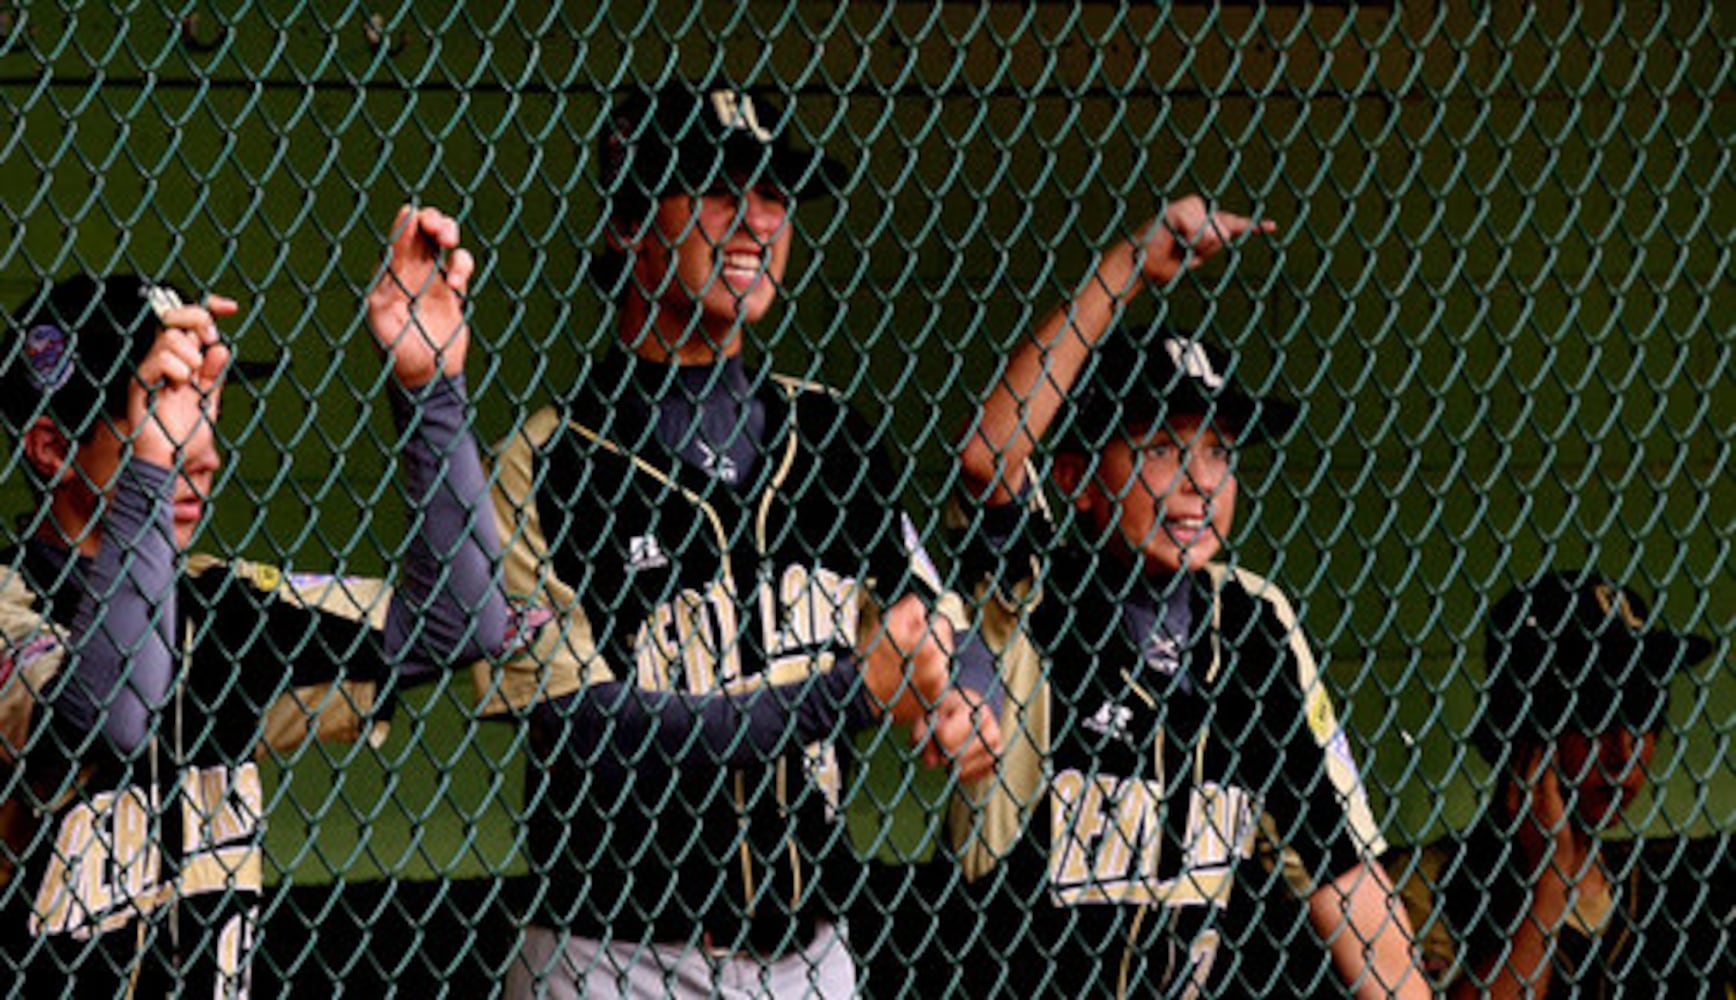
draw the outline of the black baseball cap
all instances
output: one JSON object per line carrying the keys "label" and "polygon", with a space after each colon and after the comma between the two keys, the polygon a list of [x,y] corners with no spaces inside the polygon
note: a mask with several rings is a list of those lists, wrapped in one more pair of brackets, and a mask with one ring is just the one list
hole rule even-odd
{"label": "black baseball cap", "polygon": [[[101,414],[125,417],[130,379],[154,343],[160,326],[148,297],[155,288],[169,290],[185,301],[188,297],[172,285],[130,273],[102,277],[78,273],[33,296],[11,315],[9,335],[0,351],[0,411],[13,434],[21,433],[39,416],[48,416],[73,439],[83,439]],[[232,362],[227,377],[232,379],[269,374],[278,365]]]}
{"label": "black baseball cap", "polygon": [[762,89],[746,89],[715,82],[672,81],[655,88],[640,89],[621,99],[614,109],[599,149],[600,179],[615,212],[643,209],[660,196],[677,192],[705,193],[739,178],[770,179],[800,201],[837,194],[848,176],[842,164],[801,143],[782,107]]}
{"label": "black baseball cap", "polygon": [[1135,333],[1112,332],[1094,350],[1073,397],[1069,423],[1059,443],[1063,450],[1096,452],[1116,434],[1127,429],[1148,428],[1181,415],[1199,415],[1232,431],[1238,444],[1263,443],[1281,438],[1296,423],[1299,408],[1288,400],[1250,395],[1239,385],[1239,360],[1229,351],[1203,342],[1195,333],[1159,327]]}
{"label": "black baseball cap", "polygon": [[1717,648],[1710,638],[1656,628],[1649,605],[1639,594],[1589,570],[1550,571],[1508,592],[1493,606],[1486,625],[1484,701],[1473,735],[1479,751],[1492,763],[1498,760],[1504,746],[1515,740],[1546,742],[1568,732],[1590,735],[1621,729],[1637,733],[1655,732],[1663,723],[1670,681],[1677,670],[1705,661]]}

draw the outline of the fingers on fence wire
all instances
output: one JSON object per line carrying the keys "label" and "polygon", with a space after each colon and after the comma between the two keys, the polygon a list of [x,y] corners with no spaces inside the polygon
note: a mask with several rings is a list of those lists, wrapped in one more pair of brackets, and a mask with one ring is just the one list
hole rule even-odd
{"label": "fingers on fence wire", "polygon": [[233,300],[212,295],[203,306],[184,305],[169,289],[156,287],[152,301],[161,327],[139,369],[128,398],[128,417],[134,434],[133,445],[140,458],[167,467],[190,445],[200,428],[215,423],[222,384],[232,353],[217,330],[216,319],[234,314],[239,308]]}
{"label": "fingers on fence wire", "polygon": [[917,722],[913,735],[913,743],[921,749],[924,764],[937,768],[951,766],[960,781],[973,782],[986,778],[998,762],[1003,743],[998,717],[992,706],[976,692],[956,687],[947,691],[933,713]]}
{"label": "fingers on fence wire", "polygon": [[862,654],[862,676],[879,710],[903,725],[921,720],[940,700],[949,683],[953,640],[951,625],[943,616],[932,615],[919,597],[907,596],[894,603],[883,616],[880,626],[868,636]]}
{"label": "fingers on fence wire", "polygon": [[435,207],[401,206],[392,227],[385,259],[367,299],[368,322],[378,345],[391,358],[395,374],[404,388],[419,388],[441,373],[454,377],[462,373],[470,333],[465,316],[466,296],[475,268],[474,256],[460,245],[460,229],[456,220]]}

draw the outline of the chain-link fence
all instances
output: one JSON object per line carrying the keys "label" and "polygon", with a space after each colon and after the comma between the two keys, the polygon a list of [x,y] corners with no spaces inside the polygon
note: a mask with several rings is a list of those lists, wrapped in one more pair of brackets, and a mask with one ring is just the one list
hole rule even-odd
{"label": "chain-link fence", "polygon": [[[188,985],[202,962],[250,970],[253,990],[486,995],[521,977],[603,974],[617,987],[794,961],[808,978],[757,981],[775,992],[853,979],[872,993],[1336,993],[1343,976],[1383,977],[1370,930],[1320,900],[1387,898],[1363,860],[1384,842],[1432,976],[1550,976],[1551,990],[1729,991],[1736,786],[1731,720],[1732,526],[1732,54],[1727,13],[1710,4],[1579,4],[1565,10],[1448,5],[657,4],[380,6],[327,3],[0,6],[0,95],[12,124],[0,153],[0,292],[9,311],[7,399],[5,626],[8,978],[47,995],[73,981]],[[958,455],[992,386],[1015,383],[1008,357],[1165,205],[1197,191],[1211,208],[1278,223],[1122,306],[1117,334],[1160,356],[1162,327],[1235,352],[1193,361],[1184,335],[1166,380],[1298,404],[1295,424],[1269,446],[1235,448],[1234,527],[1185,510],[1142,539],[1228,539],[1217,566],[1170,588],[1134,572],[1116,521],[1140,502],[1136,476],[1111,489],[1110,451],[1071,462],[1066,407],[1030,470],[1049,517],[974,497]],[[220,327],[248,371],[223,393],[207,517],[173,572],[184,613],[142,612],[178,665],[136,748],[115,746],[116,707],[146,686],[129,644],[110,688],[85,678],[92,613],[130,585],[66,554],[121,547],[79,434],[32,436],[81,341],[44,339],[22,310],[52,283],[127,272],[238,300]],[[450,212],[473,255],[466,420],[488,463],[516,628],[516,668],[401,672],[379,579],[402,584],[418,536],[448,557],[414,477],[435,402],[403,397],[373,344],[366,302],[404,201]],[[728,200],[735,233],[774,212],[777,235],[708,249],[703,294],[777,299],[746,331],[748,369],[686,380],[637,361],[682,307],[651,270],[598,289],[621,253],[710,231],[625,217],[606,142],[625,94],[677,80],[722,81],[761,96],[760,111],[693,105],[692,135],[712,116],[755,142],[822,148],[838,168],[821,189],[742,190],[729,169],[682,190]],[[951,591],[1001,679],[980,685],[1000,764],[972,793],[866,708],[873,652],[848,652],[899,594]],[[1570,656],[1539,590],[1513,615],[1498,600],[1543,571],[1579,569],[1557,610],[1601,600],[1604,652]],[[836,654],[864,681],[833,691],[813,668]],[[1226,496],[1188,471],[1151,496]],[[659,707],[609,680],[663,693],[736,692]],[[1218,891],[1210,844],[1246,859]],[[1139,651],[1141,631],[1178,637],[1168,661]],[[61,702],[104,694],[80,731]],[[202,689],[200,655],[234,668]],[[1152,468],[1152,427],[1128,451]]]}

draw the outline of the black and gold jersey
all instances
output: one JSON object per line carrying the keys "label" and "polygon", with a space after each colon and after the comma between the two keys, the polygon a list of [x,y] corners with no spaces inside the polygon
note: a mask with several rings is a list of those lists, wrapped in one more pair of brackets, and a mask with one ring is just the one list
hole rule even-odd
{"label": "black and gold jersey", "polygon": [[[262,838],[267,804],[257,758],[267,747],[284,751],[312,736],[343,741],[383,738],[381,687],[391,673],[378,626],[385,616],[388,594],[378,580],[285,573],[275,566],[194,556],[177,584],[177,672],[168,702],[156,713],[153,736],[137,752],[122,754],[99,735],[70,726],[49,705],[38,705],[26,761],[10,792],[43,814],[21,855],[21,867],[0,891],[9,925],[8,945],[26,995],[65,984],[71,968],[80,989],[100,993],[134,983],[147,993],[191,989],[235,991],[246,983],[263,880]],[[39,599],[44,621],[64,635],[79,600],[82,563],[58,548],[32,542],[8,562]]]}
{"label": "black and gold jersey", "polygon": [[[762,435],[752,456],[676,446],[656,435],[657,413],[683,373],[616,351],[599,364],[572,401],[537,413],[500,451],[497,494],[509,596],[546,618],[521,656],[477,674],[485,710],[528,714],[533,757],[526,788],[528,846],[540,889],[533,921],[599,940],[677,942],[708,940],[718,948],[776,951],[809,939],[814,921],[837,916],[855,871],[837,820],[841,770],[834,735],[847,727],[855,691],[853,657],[860,636],[872,635],[883,596],[904,593],[930,572],[913,562],[909,523],[896,502],[901,482],[866,424],[837,394],[812,383],[742,370],[740,385],[710,390],[746,393]],[[799,694],[818,686],[837,693],[811,727],[819,735],[801,739],[793,703],[717,743],[714,728],[694,721],[719,700],[761,693],[771,684]]]}
{"label": "black and gold jersey", "polygon": [[967,904],[982,915],[975,949],[985,949],[1021,989],[1088,995],[1196,990],[1214,996],[1224,989],[1226,916],[1237,903],[1236,879],[1262,837],[1283,848],[1305,891],[1375,856],[1383,849],[1352,754],[1299,623],[1287,599],[1272,583],[1243,570],[1216,566],[1179,580],[1126,582],[1124,574],[1070,546],[1051,550],[1044,574],[984,597],[983,630],[1000,652],[1007,693],[1000,720],[1011,750],[999,775],[964,794],[954,809],[955,846],[970,878]]}

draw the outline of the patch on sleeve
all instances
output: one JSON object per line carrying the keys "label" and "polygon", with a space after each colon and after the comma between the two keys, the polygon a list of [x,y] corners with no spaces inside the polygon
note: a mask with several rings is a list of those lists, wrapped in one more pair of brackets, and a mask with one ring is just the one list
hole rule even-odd
{"label": "patch on sleeve", "polygon": [[926,551],[922,540],[913,521],[907,514],[900,513],[900,522],[904,545],[909,559],[916,573],[932,588],[937,592],[942,589],[941,578],[936,565]]}
{"label": "patch on sleeve", "polygon": [[522,599],[514,599],[509,602],[509,618],[502,655],[507,658],[523,652],[536,643],[542,629],[555,619],[555,615],[552,609],[546,606],[532,604]]}
{"label": "patch on sleeve", "polygon": [[70,378],[72,372],[71,355],[71,336],[59,327],[45,324],[33,327],[26,333],[23,351],[34,383],[41,392],[51,393],[63,387]]}
{"label": "patch on sleeve", "polygon": [[54,635],[45,632],[30,640],[16,646],[8,645],[0,650],[0,687],[4,686],[16,672],[28,670],[31,665],[59,649],[59,643]]}
{"label": "patch on sleeve", "polygon": [[1336,721],[1330,698],[1318,681],[1312,687],[1306,698],[1306,710],[1307,724],[1318,745],[1325,747],[1335,735],[1342,735]]}
{"label": "patch on sleeve", "polygon": [[347,592],[372,583],[370,578],[329,574],[309,573],[290,573],[283,576],[293,591],[306,594],[319,593],[331,588],[339,588]]}
{"label": "patch on sleeve", "polygon": [[1338,729],[1329,739],[1326,744],[1327,752],[1341,763],[1347,769],[1354,780],[1360,784],[1361,780],[1355,757],[1346,734],[1342,729]]}
{"label": "patch on sleeve", "polygon": [[278,566],[250,562],[246,567],[247,576],[255,588],[263,592],[270,593],[277,591],[282,584],[284,575]]}

